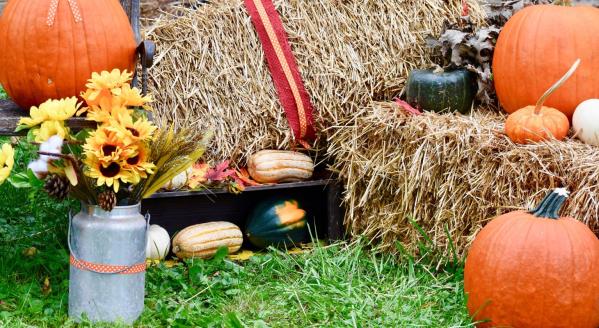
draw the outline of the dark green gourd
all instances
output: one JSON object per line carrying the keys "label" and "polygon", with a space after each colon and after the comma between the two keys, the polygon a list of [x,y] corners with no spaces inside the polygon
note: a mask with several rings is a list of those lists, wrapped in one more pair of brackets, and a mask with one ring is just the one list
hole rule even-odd
{"label": "dark green gourd", "polygon": [[446,112],[457,112],[465,114],[470,112],[476,92],[476,80],[474,74],[464,69],[460,69],[451,71],[413,70],[410,74],[407,83],[406,90],[407,102],[414,107],[424,110],[437,112],[441,113]]}

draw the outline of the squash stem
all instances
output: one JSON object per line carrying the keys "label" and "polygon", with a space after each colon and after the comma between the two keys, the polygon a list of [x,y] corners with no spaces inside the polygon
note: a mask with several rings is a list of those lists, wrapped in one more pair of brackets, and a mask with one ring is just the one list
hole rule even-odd
{"label": "squash stem", "polygon": [[536,217],[542,218],[555,219],[559,219],[559,212],[561,209],[569,194],[565,188],[556,188],[548,194],[538,206],[538,207],[529,212]]}
{"label": "squash stem", "polygon": [[563,76],[540,97],[536,104],[534,113],[537,115],[540,114],[542,106],[546,100],[549,96],[563,85],[574,73],[577,69],[581,61],[578,58],[565,75]]}

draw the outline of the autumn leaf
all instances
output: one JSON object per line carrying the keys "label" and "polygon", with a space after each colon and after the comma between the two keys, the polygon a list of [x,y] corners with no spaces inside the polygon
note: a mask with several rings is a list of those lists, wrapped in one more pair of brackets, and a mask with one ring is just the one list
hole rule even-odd
{"label": "autumn leaf", "polygon": [[211,167],[206,163],[198,163],[193,165],[191,174],[188,178],[188,187],[191,189],[195,189],[207,181],[207,174]]}
{"label": "autumn leaf", "polygon": [[244,250],[236,254],[228,255],[228,258],[235,261],[246,261],[250,259],[254,254],[254,252],[249,250]]}
{"label": "autumn leaf", "polygon": [[422,113],[417,109],[413,107],[408,103],[400,99],[396,99],[396,104],[400,106],[399,107],[405,111],[414,115],[421,115]]}
{"label": "autumn leaf", "polygon": [[257,186],[261,185],[261,184],[251,178],[247,169],[246,168],[242,168],[236,171],[236,177],[243,182],[244,185],[249,186]]}
{"label": "autumn leaf", "polygon": [[206,177],[208,181],[215,182],[224,182],[226,179],[235,175],[235,171],[229,168],[230,161],[226,160],[217,165],[212,169],[208,170]]}

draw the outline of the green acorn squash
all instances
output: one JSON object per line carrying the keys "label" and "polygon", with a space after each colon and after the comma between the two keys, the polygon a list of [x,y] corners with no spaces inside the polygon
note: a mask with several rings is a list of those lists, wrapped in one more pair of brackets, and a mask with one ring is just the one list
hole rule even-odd
{"label": "green acorn squash", "polygon": [[246,235],[248,239],[253,245],[261,248],[265,248],[269,246],[281,247],[301,242],[305,240],[307,233],[306,211],[301,209],[297,201],[293,199],[271,199],[258,204],[249,216],[246,231]]}
{"label": "green acorn squash", "polygon": [[428,111],[441,112],[458,112],[465,114],[470,112],[476,92],[476,80],[473,73],[464,69],[458,69],[453,71],[415,70],[411,71],[406,86],[406,99],[408,103],[414,107]]}

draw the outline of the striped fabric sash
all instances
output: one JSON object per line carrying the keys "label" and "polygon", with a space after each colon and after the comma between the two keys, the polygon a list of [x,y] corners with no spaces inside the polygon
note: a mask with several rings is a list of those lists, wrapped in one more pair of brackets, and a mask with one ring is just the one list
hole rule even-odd
{"label": "striped fabric sash", "polygon": [[281,104],[285,111],[287,119],[296,141],[305,147],[309,148],[309,142],[314,140],[315,136],[313,109],[309,94],[306,90],[299,71],[280,17],[274,6],[272,0],[244,0],[245,4],[263,47],[269,69],[275,85]]}

